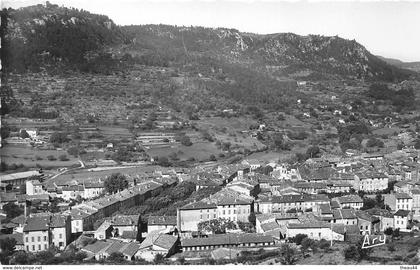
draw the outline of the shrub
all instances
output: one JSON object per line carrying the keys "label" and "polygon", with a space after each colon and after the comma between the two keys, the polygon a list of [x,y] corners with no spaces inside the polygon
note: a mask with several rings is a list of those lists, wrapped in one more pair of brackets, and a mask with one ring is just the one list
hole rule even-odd
{"label": "shrub", "polygon": [[51,155],[48,155],[47,158],[49,161],[53,161],[57,160],[55,156]]}
{"label": "shrub", "polygon": [[67,156],[64,154],[63,154],[59,156],[59,160],[62,161],[68,161],[69,160]]}

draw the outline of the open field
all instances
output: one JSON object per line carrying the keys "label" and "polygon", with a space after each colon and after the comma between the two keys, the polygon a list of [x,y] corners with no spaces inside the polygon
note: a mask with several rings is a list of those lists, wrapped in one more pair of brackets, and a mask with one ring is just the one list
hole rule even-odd
{"label": "open field", "polygon": [[[1,161],[7,164],[22,164],[27,167],[36,167],[38,163],[41,167],[65,167],[70,166],[75,164],[79,164],[78,159],[73,157],[63,150],[41,150],[31,147],[14,146],[10,145],[6,145],[1,148]],[[66,155],[69,160],[67,161],[61,161],[59,158],[60,155]],[[57,159],[49,161],[46,157],[51,155]]]}
{"label": "open field", "polygon": [[113,126],[99,126],[98,129],[99,129],[98,132],[106,137],[113,138],[128,138],[132,136],[132,135],[127,129],[123,127]]}
{"label": "open field", "polygon": [[172,147],[160,148],[156,148],[147,150],[147,153],[152,157],[158,156],[159,157],[167,157],[172,153],[176,153],[180,159],[188,159],[192,157],[200,161],[204,160],[208,160],[210,155],[214,155],[217,157],[222,151],[216,147],[215,143],[202,142],[193,143],[191,146],[186,146],[178,144]]}

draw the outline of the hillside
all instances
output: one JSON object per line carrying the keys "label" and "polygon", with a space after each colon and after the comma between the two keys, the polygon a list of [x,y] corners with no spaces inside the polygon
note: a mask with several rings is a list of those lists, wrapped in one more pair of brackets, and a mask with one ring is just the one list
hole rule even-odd
{"label": "hillside", "polygon": [[1,14],[3,27],[2,40],[4,70],[23,72],[28,70],[53,69],[59,67],[87,69],[86,65],[101,54],[106,46],[120,44],[124,41],[124,37],[119,27],[114,24],[107,16],[92,14],[87,11],[62,7],[48,3],[44,6],[40,4],[15,10],[11,9],[4,9]]}

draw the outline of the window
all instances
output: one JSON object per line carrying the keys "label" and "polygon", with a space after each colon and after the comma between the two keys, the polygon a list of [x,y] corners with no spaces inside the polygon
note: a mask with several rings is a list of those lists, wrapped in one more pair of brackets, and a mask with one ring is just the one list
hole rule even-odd
{"label": "window", "polygon": [[223,210],[223,215],[225,215],[225,210]]}
{"label": "window", "polygon": [[[62,234],[59,234],[59,239],[62,239]],[[46,237],[45,236],[45,238],[46,238]]]}
{"label": "window", "polygon": [[38,245],[38,250],[41,250],[41,244]]}
{"label": "window", "polygon": [[38,237],[38,242],[42,241],[41,240],[41,237],[39,235]]}
{"label": "window", "polygon": [[216,214],[215,215],[214,213],[213,218],[216,218]]}
{"label": "window", "polygon": [[31,237],[32,242],[35,242],[35,238],[33,237]]}
{"label": "window", "polygon": [[35,251],[35,245],[32,245],[32,250]]}
{"label": "window", "polygon": [[44,241],[47,241],[47,236],[44,236]]}
{"label": "window", "polygon": [[44,246],[45,249],[48,249],[48,247],[46,243]]}
{"label": "window", "polygon": [[29,242],[28,239],[28,237],[26,237],[25,240],[25,242]]}

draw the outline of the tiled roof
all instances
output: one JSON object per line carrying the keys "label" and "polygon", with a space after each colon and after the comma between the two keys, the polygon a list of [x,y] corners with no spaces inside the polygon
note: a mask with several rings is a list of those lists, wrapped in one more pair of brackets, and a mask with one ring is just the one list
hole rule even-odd
{"label": "tiled roof", "polygon": [[290,223],[286,225],[287,227],[288,228],[293,229],[297,229],[314,228],[330,228],[331,226],[328,222],[324,222],[321,221],[317,222],[313,222],[295,223]]}
{"label": "tiled roof", "polygon": [[11,193],[1,192],[0,195],[0,202],[4,203],[7,202],[17,202],[18,199],[17,198],[16,193]]}
{"label": "tiled roof", "polygon": [[104,250],[111,246],[114,243],[111,241],[96,241],[95,243],[87,245],[81,249],[95,254],[99,253],[99,252]]}
{"label": "tiled roof", "polygon": [[333,209],[333,215],[334,219],[357,219],[356,214],[354,209]]}
{"label": "tiled roof", "polygon": [[351,203],[363,203],[363,199],[361,198],[357,195],[347,195],[345,196],[337,197],[336,199],[340,204]]}
{"label": "tiled roof", "polygon": [[52,217],[51,215],[51,220],[50,227],[54,228],[61,227],[65,227],[66,225],[66,221],[67,217],[62,215],[53,215]]}
{"label": "tiled roof", "polygon": [[178,239],[177,237],[165,234],[160,234],[158,238],[152,243],[157,246],[168,250],[172,248],[175,244]]}
{"label": "tiled roof", "polygon": [[275,221],[270,222],[261,224],[261,229],[265,232],[270,231],[276,229],[278,229],[280,227],[279,224]]}
{"label": "tiled roof", "polygon": [[26,223],[25,222],[26,219],[24,215],[20,215],[20,216],[14,218],[10,221],[13,223],[22,225]]}
{"label": "tiled roof", "polygon": [[176,225],[177,223],[177,217],[175,216],[149,216],[148,221],[148,225]]}
{"label": "tiled roof", "polygon": [[118,215],[112,217],[112,224],[118,226],[128,226],[135,225],[137,226],[139,221],[140,215]]}
{"label": "tiled roof", "polygon": [[321,214],[332,214],[331,206],[328,204],[321,204],[319,205],[321,212]]}
{"label": "tiled roof", "polygon": [[121,252],[121,250],[125,247],[125,243],[120,241],[114,241],[106,250],[105,252],[109,254],[111,254],[117,252]]}
{"label": "tiled roof", "polygon": [[293,195],[273,196],[274,197],[267,199],[273,203],[283,203],[302,202],[306,202],[323,201],[328,202],[329,200],[328,196],[324,194],[304,194],[300,195]]}
{"label": "tiled roof", "polygon": [[138,232],[136,231],[123,231],[121,237],[121,238],[128,239],[136,239],[138,234]]}
{"label": "tiled roof", "polygon": [[375,218],[367,212],[365,211],[360,210],[356,211],[356,214],[357,218],[365,220],[372,222],[376,219]]}
{"label": "tiled roof", "polygon": [[183,239],[180,244],[184,247],[201,246],[211,246],[218,245],[235,244],[258,243],[274,242],[274,237],[261,234],[245,233],[247,234],[232,234],[214,235],[207,238],[193,238]]}
{"label": "tiled roof", "polygon": [[365,211],[371,215],[376,216],[380,216],[384,217],[393,218],[393,215],[389,211],[385,209],[376,208],[372,208]]}
{"label": "tiled roof", "polygon": [[104,188],[104,183],[102,182],[88,182],[84,183],[84,185],[85,189],[94,188]]}
{"label": "tiled roof", "polygon": [[332,228],[334,232],[344,235],[345,233],[348,234],[358,234],[359,236],[360,232],[359,229],[357,225],[353,225],[337,224],[332,224]]}
{"label": "tiled roof", "polygon": [[409,215],[410,211],[406,210],[403,210],[402,209],[398,210],[395,214],[394,212],[394,216],[398,216],[405,217]]}
{"label": "tiled roof", "polygon": [[50,217],[48,216],[46,217],[32,217],[27,219],[26,224],[24,227],[23,231],[25,232],[34,231],[43,231],[48,230],[50,221]]}
{"label": "tiled roof", "polygon": [[411,199],[413,198],[409,195],[405,193],[395,193],[395,198],[398,199]]}
{"label": "tiled roof", "polygon": [[188,210],[205,209],[215,209],[217,208],[216,204],[212,203],[208,203],[200,201],[198,202],[194,202],[186,205],[180,208],[182,210]]}
{"label": "tiled roof", "polygon": [[139,249],[140,245],[136,243],[129,243],[125,245],[121,251],[123,254],[128,256],[131,257],[135,255]]}

